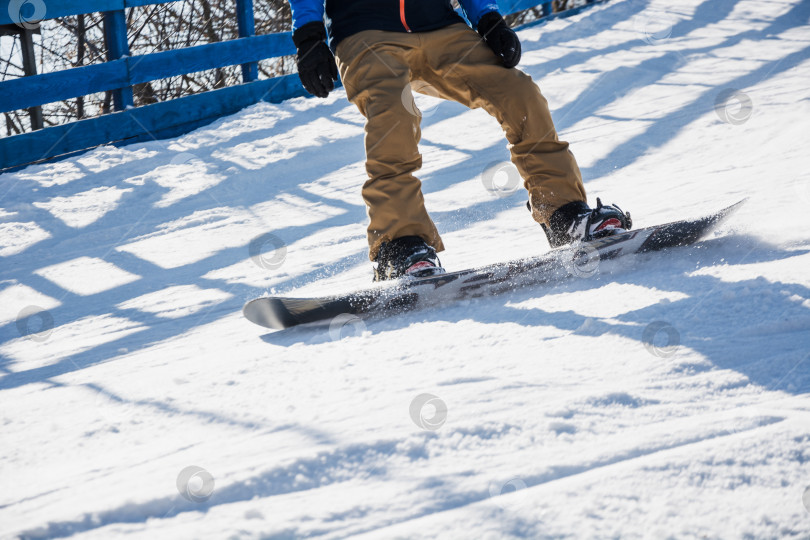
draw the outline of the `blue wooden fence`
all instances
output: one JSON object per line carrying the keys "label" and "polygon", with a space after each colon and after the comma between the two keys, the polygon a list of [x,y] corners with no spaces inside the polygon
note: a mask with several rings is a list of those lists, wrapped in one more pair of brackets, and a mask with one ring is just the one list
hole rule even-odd
{"label": "blue wooden fence", "polygon": [[[0,171],[79,152],[104,144],[119,144],[177,136],[263,100],[277,103],[289,98],[307,95],[296,73],[258,81],[258,60],[295,54],[290,32],[256,36],[252,0],[234,0],[238,27],[238,39],[131,57],[127,40],[125,9],[139,6],[168,3],[173,0],[48,0],[46,19],[97,12],[103,12],[105,37],[108,48],[107,62],[0,82],[0,112],[7,112],[74,98],[98,92],[113,91],[114,113],[0,139]],[[242,84],[135,108],[133,104],[132,85],[159,79],[233,65],[241,65]],[[551,3],[534,0],[498,0],[502,13],[509,14],[539,6],[543,9],[544,18],[551,18]],[[7,10],[0,10],[0,25],[16,24]],[[577,13],[578,9],[555,14],[565,16]]]}

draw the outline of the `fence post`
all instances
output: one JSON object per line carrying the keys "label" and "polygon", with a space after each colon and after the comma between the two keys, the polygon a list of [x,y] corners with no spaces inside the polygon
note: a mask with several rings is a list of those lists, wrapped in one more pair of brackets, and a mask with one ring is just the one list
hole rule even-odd
{"label": "fence post", "polygon": [[[20,36],[22,44],[23,64],[25,76],[32,76],[37,74],[36,65],[36,60],[34,52],[33,36],[34,31],[26,28],[21,30]],[[28,109],[31,123],[32,130],[42,129],[44,125],[41,105]]]}
{"label": "fence post", "polygon": [[[249,37],[255,35],[255,24],[253,6],[253,0],[236,0],[236,5],[238,29],[238,34],[240,38]],[[241,65],[243,80],[244,84],[258,80],[258,62],[251,62]]]}
{"label": "fence post", "polygon": [[549,1],[543,1],[545,2],[541,2],[542,12],[542,16],[545,17],[550,16],[553,12],[553,3]]}
{"label": "fence post", "polygon": [[[107,61],[116,60],[130,55],[127,36],[127,27],[124,9],[119,10],[103,12],[105,45],[107,49]],[[113,90],[114,109],[118,111],[134,106],[132,86]]]}
{"label": "fence post", "polygon": [[[33,35],[42,33],[38,24],[35,28],[21,25],[4,25],[0,26],[0,36],[19,36],[21,45],[24,76],[32,76],[37,75],[36,62],[33,40]],[[44,128],[42,106],[36,106],[28,109],[32,131]]]}

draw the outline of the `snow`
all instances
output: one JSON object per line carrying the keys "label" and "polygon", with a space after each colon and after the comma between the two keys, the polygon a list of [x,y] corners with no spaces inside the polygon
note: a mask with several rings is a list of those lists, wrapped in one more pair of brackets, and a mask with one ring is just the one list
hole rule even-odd
{"label": "snow", "polygon": [[[521,30],[524,69],[534,77],[550,102],[557,127],[579,159],[591,201],[598,196],[631,211],[637,226],[705,214],[749,196],[750,200],[716,235],[694,246],[602,266],[596,275],[384,319],[343,316],[323,324],[274,332],[250,324],[239,313],[244,301],[268,292],[311,296],[369,285],[371,273],[366,253],[362,118],[340,89],[325,99],[294,99],[279,105],[261,103],[179,138],[94,151],[0,176],[0,538],[160,538],[810,538],[810,264],[808,122],[810,115],[810,4],[797,0],[610,1],[568,18]],[[445,238],[444,266],[456,269],[542,252],[548,246],[528,214],[499,126],[482,111],[416,97],[424,110],[421,177],[428,207]]]}

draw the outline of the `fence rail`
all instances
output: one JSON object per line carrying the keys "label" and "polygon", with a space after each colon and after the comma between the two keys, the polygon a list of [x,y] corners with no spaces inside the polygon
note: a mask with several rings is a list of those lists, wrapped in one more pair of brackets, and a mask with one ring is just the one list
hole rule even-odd
{"label": "fence rail", "polygon": [[9,0],[8,5],[9,9],[0,10],[0,25],[16,24],[21,21],[17,18],[12,16],[13,8],[18,6],[21,16],[26,20],[43,20],[85,14],[100,12],[122,11],[128,8],[169,3],[176,0],[62,0],[56,1],[48,0],[47,4],[43,1],[35,1],[29,0],[24,2]]}
{"label": "fence rail", "polygon": [[56,72],[14,79],[0,83],[0,112],[6,112],[73,98],[98,92],[121,88],[159,79],[222,67],[249,63],[271,57],[294,54],[295,50],[288,32],[250,37],[143,55],[131,56],[99,64],[79,67]]}
{"label": "fence rail", "polygon": [[[49,73],[23,77],[0,82],[0,113],[23,109],[34,111],[41,105],[111,90],[116,112],[0,139],[0,171],[80,152],[104,144],[119,144],[177,136],[260,101],[280,102],[288,98],[306,95],[296,73],[258,81],[258,61],[295,54],[290,32],[256,36],[252,0],[236,0],[237,39],[142,55],[129,56],[125,10],[133,7],[168,3],[173,0],[49,0],[46,10],[44,0],[11,0],[8,10],[0,10],[0,25],[18,25],[22,32],[32,32],[26,22],[99,12],[103,12],[105,38],[108,50],[107,62]],[[134,108],[132,85],[175,76],[240,64],[242,71],[242,84]],[[544,19],[552,18],[551,2],[532,0],[498,0],[502,13],[511,14],[531,8],[542,7]],[[563,12],[556,16],[566,16],[578,12],[582,8]],[[15,18],[14,7],[24,10]],[[589,4],[606,0],[589,0]]]}

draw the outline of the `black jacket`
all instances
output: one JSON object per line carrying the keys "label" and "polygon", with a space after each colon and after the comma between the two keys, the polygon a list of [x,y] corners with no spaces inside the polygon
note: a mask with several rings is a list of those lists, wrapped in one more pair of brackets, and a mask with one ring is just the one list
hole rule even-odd
{"label": "black jacket", "polygon": [[[378,30],[404,32],[420,32],[438,29],[454,23],[465,22],[463,18],[454,11],[449,0],[325,0],[325,12],[329,21],[329,31],[332,49],[343,39],[358,32],[366,30]],[[316,20],[322,20],[324,12],[324,0],[290,0],[293,16],[293,30]],[[497,11],[497,4],[495,0],[461,0],[460,3],[466,15],[475,28],[481,15],[490,11]]]}

